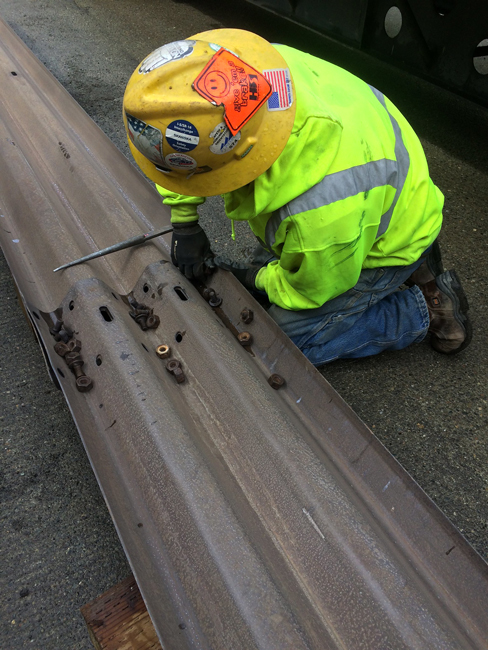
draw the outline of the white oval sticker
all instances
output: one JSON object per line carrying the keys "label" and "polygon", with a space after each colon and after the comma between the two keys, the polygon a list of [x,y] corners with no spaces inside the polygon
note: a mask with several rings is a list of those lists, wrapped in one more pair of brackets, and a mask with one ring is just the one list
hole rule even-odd
{"label": "white oval sticker", "polygon": [[162,46],[154,51],[144,59],[140,66],[139,71],[140,74],[145,74],[164,65],[169,62],[181,59],[192,54],[196,41],[192,40],[184,40],[182,41],[176,41]]}
{"label": "white oval sticker", "polygon": [[228,153],[236,146],[239,141],[241,136],[240,131],[235,135],[233,136],[225,123],[221,121],[214,129],[208,137],[213,138],[214,142],[210,147],[211,152],[218,155]]}
{"label": "white oval sticker", "polygon": [[185,154],[181,153],[172,153],[166,156],[165,161],[168,166],[175,169],[182,169],[191,170],[196,168],[197,164],[196,160],[189,156]]}

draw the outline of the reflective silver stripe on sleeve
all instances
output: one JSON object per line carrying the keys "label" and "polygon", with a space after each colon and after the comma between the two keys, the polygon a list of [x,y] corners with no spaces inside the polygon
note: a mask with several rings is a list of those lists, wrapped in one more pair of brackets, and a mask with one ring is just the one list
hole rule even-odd
{"label": "reflective silver stripe on sleeve", "polygon": [[409,155],[403,142],[400,128],[396,120],[389,112],[386,106],[384,96],[374,88],[370,86],[372,91],[388,113],[395,136],[395,152],[396,160],[384,159],[373,161],[337,172],[326,176],[316,185],[272,214],[266,225],[265,232],[266,245],[271,249],[276,240],[276,232],[283,221],[288,217],[325,206],[357,195],[385,185],[389,185],[395,188],[395,195],[392,203],[388,211],[382,215],[377,232],[376,239],[385,233],[389,225],[393,211],[403,188],[409,167]]}
{"label": "reflective silver stripe on sleeve", "polygon": [[382,215],[378,229],[376,239],[382,236],[387,230],[391,220],[392,215],[404,186],[406,178],[408,174],[410,162],[409,154],[403,141],[401,130],[396,120],[387,109],[384,95],[374,87],[370,86],[370,88],[378,100],[384,107],[390,118],[395,137],[395,155],[398,167],[398,174],[395,196],[391,205],[388,211]]}

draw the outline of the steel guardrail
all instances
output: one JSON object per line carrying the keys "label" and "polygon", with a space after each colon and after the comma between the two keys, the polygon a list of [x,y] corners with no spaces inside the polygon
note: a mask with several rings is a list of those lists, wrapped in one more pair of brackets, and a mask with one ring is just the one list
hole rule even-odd
{"label": "steel guardrail", "polygon": [[488,566],[319,373],[232,276],[219,270],[204,288],[191,285],[169,262],[168,239],[161,238],[54,274],[53,268],[129,237],[167,226],[170,216],[151,187],[4,22],[0,21],[0,163],[0,243],[55,378],[63,391],[160,640],[165,648],[259,649],[414,648],[449,650],[488,648]]}

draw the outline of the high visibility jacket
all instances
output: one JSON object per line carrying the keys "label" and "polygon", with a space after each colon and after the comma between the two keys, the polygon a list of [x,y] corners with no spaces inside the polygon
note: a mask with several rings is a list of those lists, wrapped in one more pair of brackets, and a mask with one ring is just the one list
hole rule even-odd
{"label": "high visibility jacket", "polygon": [[[286,46],[276,46],[288,64],[295,84],[297,110],[293,129],[284,151],[270,168],[250,184],[224,195],[226,215],[234,220],[246,220],[257,237],[278,258],[258,273],[255,285],[267,293],[270,301],[285,309],[297,310],[314,308],[354,287],[363,268],[411,265],[437,237],[442,221],[443,195],[431,180],[422,146],[410,125],[394,105],[376,89],[339,67]],[[206,199],[179,195],[158,187],[166,204],[172,205],[172,222],[183,222],[197,219],[197,206]]]}

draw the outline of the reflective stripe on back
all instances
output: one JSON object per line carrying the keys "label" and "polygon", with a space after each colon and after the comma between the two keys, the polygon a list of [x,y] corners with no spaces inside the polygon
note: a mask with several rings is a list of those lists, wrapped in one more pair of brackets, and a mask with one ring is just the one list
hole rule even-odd
{"label": "reflective stripe on back", "polygon": [[266,224],[265,235],[267,246],[271,249],[276,240],[276,232],[283,221],[288,217],[329,205],[335,202],[346,199],[385,185],[389,185],[395,188],[395,195],[389,210],[382,215],[375,239],[382,236],[388,228],[395,207],[404,185],[408,173],[410,158],[402,138],[401,130],[396,120],[388,111],[383,94],[371,86],[369,86],[372,91],[389,115],[395,137],[395,154],[396,160],[384,159],[370,162],[327,175],[321,181],[304,193],[273,213]]}
{"label": "reflective stripe on back", "polygon": [[382,236],[388,228],[392,215],[404,186],[409,169],[410,159],[409,154],[404,144],[400,128],[396,120],[387,109],[385,99],[383,94],[372,86],[369,86],[376,97],[384,107],[389,116],[395,136],[395,155],[398,167],[398,176],[395,188],[396,190],[394,199],[388,211],[382,215],[378,229],[376,239]]}

